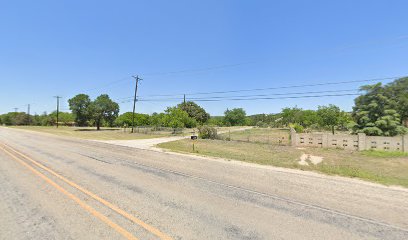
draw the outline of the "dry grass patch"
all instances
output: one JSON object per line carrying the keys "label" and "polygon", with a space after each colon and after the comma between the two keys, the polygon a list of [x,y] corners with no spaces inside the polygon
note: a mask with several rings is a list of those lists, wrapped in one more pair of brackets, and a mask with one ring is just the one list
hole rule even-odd
{"label": "dry grass patch", "polygon": [[70,127],[62,126],[58,128],[54,127],[32,126],[18,126],[13,128],[23,129],[28,130],[53,134],[61,136],[65,136],[79,138],[83,139],[98,140],[121,140],[144,139],[162,137],[172,136],[171,132],[160,132],[160,131],[153,133],[135,133],[131,134],[128,128],[126,133],[124,130],[119,128],[103,128],[102,127],[100,131],[96,131],[96,128],[84,127]]}
{"label": "dry grass patch", "polygon": [[257,143],[264,143],[282,145],[289,145],[289,136],[290,134],[289,129],[265,128],[254,128],[250,129],[228,133],[220,134],[220,137],[224,139],[228,139],[232,141],[252,142]]}

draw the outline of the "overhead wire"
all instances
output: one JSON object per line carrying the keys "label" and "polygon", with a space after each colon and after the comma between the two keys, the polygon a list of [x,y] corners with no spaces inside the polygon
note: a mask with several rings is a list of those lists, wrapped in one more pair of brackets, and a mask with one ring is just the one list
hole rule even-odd
{"label": "overhead wire", "polygon": [[[243,101],[262,100],[285,99],[307,98],[314,98],[329,97],[348,96],[357,96],[361,94],[357,93],[351,93],[349,94],[335,94],[315,95],[309,95],[297,96],[277,97],[265,97],[245,98],[239,98],[219,99],[202,99],[194,100],[197,102],[210,102],[229,101]],[[169,100],[139,100],[137,101],[144,102],[152,102],[150,101],[157,102],[164,102]]]}
{"label": "overhead wire", "polygon": [[[281,96],[299,94],[307,94],[322,93],[343,92],[359,91],[359,89],[345,89],[343,90],[331,90],[317,91],[297,92],[274,93],[270,94],[266,94],[246,95],[224,96],[212,96],[204,98],[205,97],[193,98],[189,97],[188,100],[192,100],[213,99],[220,99],[241,98],[260,97]],[[153,100],[151,101],[158,100],[166,100],[175,99],[179,99],[181,98],[176,98],[152,99],[146,98],[148,99],[140,98],[138,99],[141,100]]]}
{"label": "overhead wire", "polygon": [[[273,90],[293,88],[312,87],[332,85],[337,85],[353,83],[371,82],[376,81],[380,81],[391,80],[399,78],[401,78],[401,76],[397,76],[395,77],[376,78],[370,79],[358,80],[348,81],[330,82],[326,82],[310,84],[291,85],[274,87],[259,88],[245,89],[232,90],[220,91],[200,92],[186,93],[164,94],[145,95],[140,97],[161,97],[182,96],[186,95],[189,96],[200,95],[223,94],[230,93],[247,92],[260,91]],[[121,99],[126,99],[133,98],[133,96],[129,96],[131,97],[125,97]]]}

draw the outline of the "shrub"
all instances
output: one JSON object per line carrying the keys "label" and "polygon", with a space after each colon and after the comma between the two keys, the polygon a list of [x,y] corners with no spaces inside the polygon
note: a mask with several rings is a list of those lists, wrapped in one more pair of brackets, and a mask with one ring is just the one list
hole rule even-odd
{"label": "shrub", "polygon": [[217,129],[213,127],[205,126],[201,126],[198,128],[199,132],[199,137],[203,139],[216,139],[217,137]]}
{"label": "shrub", "polygon": [[258,121],[256,124],[257,127],[263,128],[267,128],[268,126],[268,124],[262,121]]}
{"label": "shrub", "polygon": [[294,129],[297,133],[301,133],[304,132],[304,127],[301,125],[294,123],[296,124],[290,124],[290,127]]}

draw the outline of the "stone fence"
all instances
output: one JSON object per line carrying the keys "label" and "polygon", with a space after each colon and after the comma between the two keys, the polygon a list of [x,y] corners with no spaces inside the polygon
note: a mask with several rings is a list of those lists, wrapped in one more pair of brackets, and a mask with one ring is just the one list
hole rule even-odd
{"label": "stone fence", "polygon": [[396,151],[408,152],[408,135],[391,137],[375,136],[366,136],[363,132],[356,135],[336,134],[334,135],[330,133],[298,133],[293,129],[291,129],[291,146],[308,147],[337,148],[352,150],[360,150],[358,151],[369,150]]}

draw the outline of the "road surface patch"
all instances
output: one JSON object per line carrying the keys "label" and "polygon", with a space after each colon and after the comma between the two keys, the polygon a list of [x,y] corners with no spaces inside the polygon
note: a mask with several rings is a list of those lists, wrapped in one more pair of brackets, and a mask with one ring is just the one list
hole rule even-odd
{"label": "road surface patch", "polygon": [[[97,195],[60,175],[54,171],[32,159],[24,154],[17,151],[9,146],[5,144],[1,144],[4,151],[13,158],[28,168],[37,175],[44,179],[47,182],[72,199],[76,202],[82,207],[107,224],[116,230],[128,239],[137,239],[124,229],[119,226],[111,221],[105,216],[98,212],[88,205],[84,203],[78,198],[64,189],[60,186],[25,162],[15,156],[10,152],[13,152],[23,158],[29,161],[35,165],[51,174],[73,187],[96,200],[117,213],[147,230],[157,236],[161,239],[168,240],[173,239],[168,236],[152,226],[151,226],[146,223],[123,210],[111,203],[105,200]],[[80,201],[83,205],[79,204]]]}

